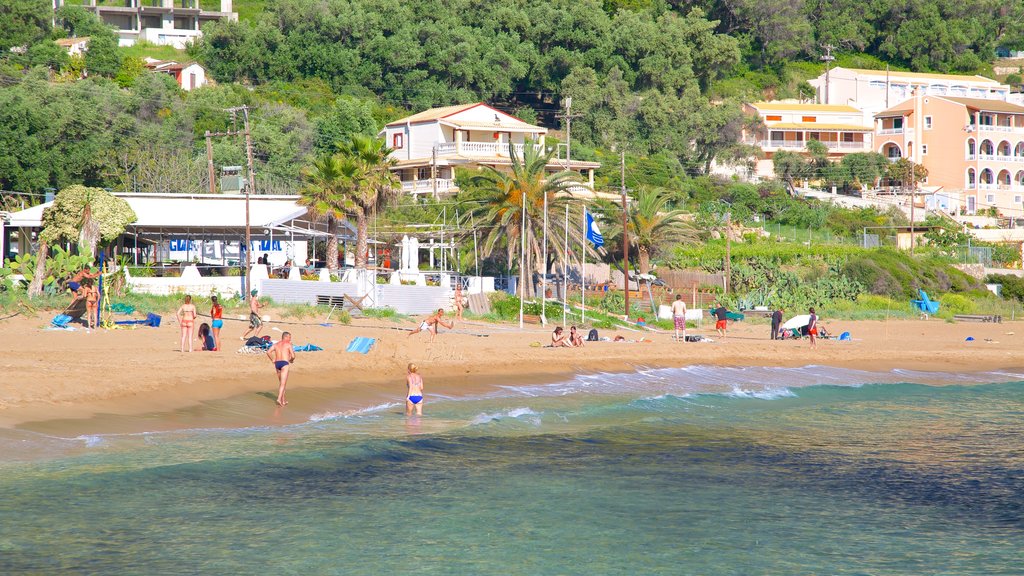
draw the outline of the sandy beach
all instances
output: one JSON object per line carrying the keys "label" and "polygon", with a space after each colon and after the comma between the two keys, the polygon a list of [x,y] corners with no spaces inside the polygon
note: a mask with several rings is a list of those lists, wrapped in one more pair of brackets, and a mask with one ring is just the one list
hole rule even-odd
{"label": "sandy beach", "polygon": [[[549,342],[549,330],[533,325],[520,332],[517,326],[465,321],[441,333],[431,345],[427,334],[406,337],[413,321],[354,319],[351,325],[323,326],[313,322],[271,322],[264,333],[279,338],[281,329],[293,332],[295,344],[315,343],[326,350],[298,355],[288,390],[292,405],[275,415],[280,421],[300,421],[316,410],[317,390],[330,389],[343,396],[353,408],[403,396],[405,364],[419,363],[430,394],[458,395],[483,390],[502,382],[551,381],[578,373],[629,371],[642,367],[680,367],[690,365],[757,366],[792,366],[822,365],[878,371],[900,368],[931,371],[964,372],[1024,367],[1021,351],[1024,333],[1016,324],[950,323],[941,320],[825,321],[832,333],[852,332],[853,342],[823,341],[812,351],[807,341],[769,341],[767,324],[732,323],[727,341],[718,341],[709,325],[695,332],[716,338],[714,343],[675,343],[670,333],[603,331],[601,336],[620,334],[630,339],[646,338],[653,342],[596,342],[579,349],[548,349],[530,345]],[[44,329],[50,316],[43,313],[36,317],[18,316],[0,321],[0,336],[12,350],[0,362],[4,377],[0,383],[0,427],[63,419],[85,419],[98,414],[134,415],[185,408],[206,401],[262,392],[268,411],[274,410],[275,374],[266,356],[237,354],[244,323],[236,319],[228,320],[223,331],[224,352],[178,353],[178,326],[172,318],[158,328],[59,331]],[[359,335],[378,339],[369,355],[345,353],[346,344]]]}

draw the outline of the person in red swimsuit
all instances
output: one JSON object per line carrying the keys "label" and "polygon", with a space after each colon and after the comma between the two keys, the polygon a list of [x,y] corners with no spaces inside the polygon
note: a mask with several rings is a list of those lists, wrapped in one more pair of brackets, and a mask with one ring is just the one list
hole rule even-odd
{"label": "person in red swimsuit", "polygon": [[810,340],[811,348],[816,348],[816,338],[818,334],[817,319],[814,307],[809,307],[810,318],[807,326],[807,330]]}

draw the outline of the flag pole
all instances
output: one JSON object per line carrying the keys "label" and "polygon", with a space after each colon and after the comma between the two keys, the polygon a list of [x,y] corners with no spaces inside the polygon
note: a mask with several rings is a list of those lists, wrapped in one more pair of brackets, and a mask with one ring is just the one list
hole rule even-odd
{"label": "flag pole", "polygon": [[521,331],[524,326],[523,318],[526,282],[525,263],[526,244],[525,233],[526,211],[526,193],[523,191],[522,196],[521,236],[521,250],[520,273],[520,285],[519,290],[520,298],[519,327]]}
{"label": "flag pole", "polygon": [[583,228],[582,247],[581,270],[581,313],[582,315],[581,324],[585,323],[585,290],[586,286],[585,281],[585,259],[587,236],[587,211],[585,205],[583,207]]}
{"label": "flag pole", "polygon": [[543,267],[542,272],[542,300],[541,315],[544,325],[546,325],[546,302],[547,280],[547,240],[548,218],[548,196],[546,191],[544,194],[544,207],[543,234],[542,263]]}
{"label": "flag pole", "polygon": [[567,325],[567,300],[568,296],[567,289],[567,269],[569,252],[568,251],[569,208],[568,202],[566,203],[565,210],[564,244],[563,259],[562,297],[563,303],[563,330]]}

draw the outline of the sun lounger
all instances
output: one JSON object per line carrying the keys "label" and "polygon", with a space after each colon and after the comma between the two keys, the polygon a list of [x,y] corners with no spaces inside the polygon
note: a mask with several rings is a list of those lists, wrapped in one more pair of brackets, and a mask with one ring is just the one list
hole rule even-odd
{"label": "sun lounger", "polygon": [[984,322],[1001,323],[1002,319],[1000,315],[975,315],[961,314],[953,316],[954,320],[959,321],[971,321]]}

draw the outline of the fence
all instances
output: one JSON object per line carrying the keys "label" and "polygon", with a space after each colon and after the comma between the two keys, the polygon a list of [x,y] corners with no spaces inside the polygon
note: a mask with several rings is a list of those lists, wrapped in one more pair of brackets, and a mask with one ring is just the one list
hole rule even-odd
{"label": "fence", "polygon": [[658,278],[675,291],[686,291],[692,289],[693,286],[702,287],[725,287],[725,278],[724,273],[707,273],[696,271],[689,271],[671,270],[663,271],[659,270],[658,274]]}

